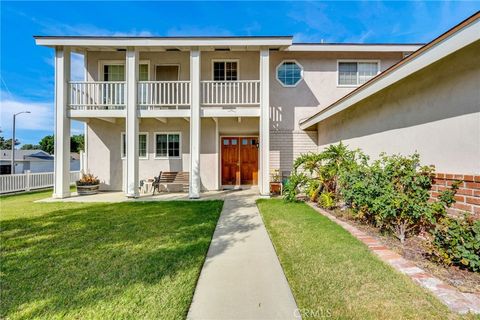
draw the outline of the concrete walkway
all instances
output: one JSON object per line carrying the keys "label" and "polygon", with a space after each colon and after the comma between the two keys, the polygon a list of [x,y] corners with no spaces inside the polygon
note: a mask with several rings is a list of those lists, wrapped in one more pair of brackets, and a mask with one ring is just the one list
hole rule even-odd
{"label": "concrete walkway", "polygon": [[193,300],[188,315],[188,319],[295,319],[298,313],[296,304],[284,274],[255,203],[256,197],[256,190],[246,190],[230,193],[225,199],[224,206],[218,223],[195,291]]}

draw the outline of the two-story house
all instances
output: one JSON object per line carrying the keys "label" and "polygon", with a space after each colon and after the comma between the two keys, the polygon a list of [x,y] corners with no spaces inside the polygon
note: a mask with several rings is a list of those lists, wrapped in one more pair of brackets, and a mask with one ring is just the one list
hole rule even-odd
{"label": "two-story house", "polygon": [[[245,185],[257,185],[261,195],[269,194],[270,173],[274,168],[288,173],[295,157],[304,152],[317,150],[318,132],[314,129],[302,130],[299,125],[301,120],[324,108],[396,63],[419,48],[419,44],[331,44],[293,43],[291,36],[263,37],[138,37],[36,36],[37,45],[52,47],[55,51],[55,127],[57,164],[54,197],[69,197],[69,138],[71,120],[83,121],[86,125],[86,158],[84,169],[99,176],[102,190],[123,190],[129,198],[138,196],[140,180],[154,177],[161,171],[189,171],[189,196],[198,199],[202,190],[214,190]],[[81,81],[70,81],[71,52],[83,54],[85,63],[85,79]]]}

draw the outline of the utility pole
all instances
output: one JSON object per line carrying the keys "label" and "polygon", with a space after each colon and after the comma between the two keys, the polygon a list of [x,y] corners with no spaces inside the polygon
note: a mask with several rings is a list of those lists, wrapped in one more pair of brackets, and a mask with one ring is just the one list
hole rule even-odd
{"label": "utility pole", "polygon": [[11,149],[12,147],[11,158],[11,174],[15,174],[15,147],[16,141],[15,136],[16,118],[16,116],[25,113],[30,113],[30,111],[23,111],[13,115],[12,138],[12,144]]}

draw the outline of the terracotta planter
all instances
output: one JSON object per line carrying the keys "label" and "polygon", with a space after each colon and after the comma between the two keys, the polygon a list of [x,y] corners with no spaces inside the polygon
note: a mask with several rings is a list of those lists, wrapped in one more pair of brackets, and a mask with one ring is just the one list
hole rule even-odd
{"label": "terracotta planter", "polygon": [[99,184],[95,185],[80,185],[82,186],[77,185],[77,191],[78,195],[90,195],[97,194],[99,189]]}
{"label": "terracotta planter", "polygon": [[282,190],[282,186],[280,182],[270,182],[270,193],[273,195],[280,195]]}

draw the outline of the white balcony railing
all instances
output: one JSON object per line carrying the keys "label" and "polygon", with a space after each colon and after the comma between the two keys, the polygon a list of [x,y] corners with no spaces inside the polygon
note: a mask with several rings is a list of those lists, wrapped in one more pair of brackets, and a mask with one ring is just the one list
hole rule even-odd
{"label": "white balcony railing", "polygon": [[[73,81],[69,83],[69,110],[124,110],[126,106],[125,92],[126,88],[125,82],[121,81],[110,82],[102,81],[87,82],[85,81]],[[260,105],[260,80],[243,80],[241,81],[201,81],[200,91],[201,97],[201,104],[205,106],[223,106]],[[191,85],[191,81],[139,81],[137,89],[137,100],[138,108],[144,110],[155,109],[165,107],[172,109],[187,109],[190,105]]]}
{"label": "white balcony railing", "polygon": [[109,81],[110,82],[102,81],[88,82],[82,81],[73,81],[69,83],[69,90],[70,94],[69,101],[69,106],[71,110],[121,110],[125,108],[125,82]]}
{"label": "white balcony railing", "polygon": [[232,105],[255,105],[260,103],[260,80],[244,80],[242,81],[202,81],[201,84],[202,104],[209,106]]}
{"label": "white balcony railing", "polygon": [[165,106],[169,107],[190,106],[190,81],[142,81],[138,83],[138,105],[140,109],[145,109]]}

